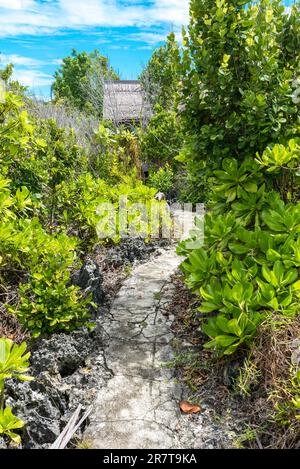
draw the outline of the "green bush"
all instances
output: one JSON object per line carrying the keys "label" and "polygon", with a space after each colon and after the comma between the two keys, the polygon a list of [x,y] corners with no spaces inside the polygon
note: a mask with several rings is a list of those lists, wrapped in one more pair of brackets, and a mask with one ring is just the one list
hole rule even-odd
{"label": "green bush", "polygon": [[75,286],[68,286],[69,279],[69,275],[61,272],[52,273],[51,270],[47,272],[33,274],[31,280],[20,287],[20,302],[17,308],[8,308],[12,313],[16,314],[20,321],[26,329],[32,331],[33,337],[38,337],[41,333],[46,334],[52,333],[58,331],[70,332],[84,325],[90,327],[94,327],[90,320],[90,316],[88,307],[91,303],[91,297],[83,298],[79,292],[79,288]]}
{"label": "green bush", "polygon": [[163,45],[154,51],[148,63],[141,74],[140,81],[147,100],[153,108],[157,105],[166,110],[171,109],[174,105],[175,100],[178,92],[178,87],[180,79],[179,63],[180,55],[180,49],[174,33],[171,33]]}
{"label": "green bush", "polygon": [[[7,273],[16,270],[28,275],[30,280],[19,287],[20,303],[14,306],[7,307],[10,312],[17,315],[21,323],[36,336],[43,332],[53,332],[57,330],[71,330],[85,324],[89,325],[88,305],[91,299],[81,299],[76,287],[68,286],[70,279],[70,270],[76,266],[76,250],[77,241],[63,233],[55,234],[48,234],[37,219],[22,218],[18,217],[21,209],[30,205],[30,199],[23,197],[27,194],[26,190],[21,197],[17,192],[14,198],[8,189],[2,190],[2,209],[0,227],[1,264]],[[2,186],[10,184],[8,180],[0,179]]]}
{"label": "green bush", "polygon": [[187,257],[181,267],[186,277],[187,284],[200,296],[202,303],[199,310],[210,318],[203,320],[202,329],[211,339],[205,347],[214,349],[220,354],[232,354],[238,347],[251,343],[261,322],[269,316],[278,313],[286,317],[294,317],[299,311],[300,282],[299,275],[299,247],[300,207],[298,202],[300,149],[298,112],[299,104],[293,99],[294,79],[299,73],[299,47],[291,55],[291,50],[300,39],[299,30],[290,26],[299,22],[299,9],[293,7],[289,16],[278,0],[263,0],[257,3],[220,0],[192,0],[189,36],[185,38],[185,50],[182,64],[184,72],[182,94],[185,103],[182,113],[186,134],[190,136],[190,148],[179,156],[195,179],[203,177],[206,187],[209,212],[205,217],[205,239],[203,247],[195,250],[190,242],[181,243],[177,251]]}
{"label": "green bush", "polygon": [[176,166],[175,158],[180,151],[182,144],[182,138],[177,115],[175,111],[163,109],[162,107],[156,105],[154,114],[145,130],[141,132],[141,152],[144,160],[147,161],[157,167],[158,166],[167,163],[174,167]]}
{"label": "green bush", "polygon": [[[298,313],[300,293],[300,279],[299,275],[300,259],[300,205],[282,200],[279,193],[273,190],[274,162],[270,155],[277,154],[277,146],[268,148],[261,157],[257,155],[257,161],[246,161],[238,167],[234,159],[223,159],[222,170],[215,170],[212,188],[211,210],[205,217],[205,244],[203,248],[189,250],[186,242],[182,243],[177,252],[187,256],[181,267],[186,277],[187,285],[200,295],[203,300],[199,310],[203,313],[210,313],[214,314],[202,328],[213,340],[207,344],[208,348],[215,347],[219,352],[227,354],[234,352],[239,345],[252,339],[256,330],[256,326],[270,314],[279,312],[285,316],[292,317]],[[286,149],[281,148],[283,154],[291,155],[282,164],[290,165],[292,171],[299,163],[298,145],[294,141],[290,141]],[[244,328],[236,329],[236,334],[231,329],[232,325],[236,326],[241,319]],[[259,162],[264,160],[264,168]],[[265,155],[269,156],[268,163]]]}
{"label": "green bush", "polygon": [[[298,133],[298,119],[299,105],[291,98],[295,92],[295,79],[299,77],[300,40],[299,27],[299,5],[294,5],[288,13],[280,0],[263,0],[253,3],[246,0],[191,0],[191,21],[185,38],[182,62],[181,115],[185,140],[193,143],[193,150],[182,159],[194,179],[203,177],[207,193],[209,193],[209,178],[211,171],[221,169],[223,158],[233,158],[242,164],[246,158],[253,159],[255,152],[262,153],[269,144],[285,144]],[[203,202],[203,192],[199,192],[199,202]]]}
{"label": "green bush", "polygon": [[161,168],[157,171],[153,172],[151,172],[148,182],[149,186],[153,187],[158,191],[163,193],[166,194],[174,187],[174,173],[170,166],[167,164],[166,166]]}
{"label": "green bush", "polygon": [[[103,112],[103,86],[104,80],[118,80],[119,76],[110,65],[107,57],[100,55],[99,51],[95,50],[89,54],[85,52],[78,52],[73,48],[71,55],[64,58],[60,67],[54,74],[55,80],[53,86],[54,95],[56,100],[65,100],[70,105],[80,110],[102,116]],[[91,85],[95,81],[100,89],[96,89]]]}

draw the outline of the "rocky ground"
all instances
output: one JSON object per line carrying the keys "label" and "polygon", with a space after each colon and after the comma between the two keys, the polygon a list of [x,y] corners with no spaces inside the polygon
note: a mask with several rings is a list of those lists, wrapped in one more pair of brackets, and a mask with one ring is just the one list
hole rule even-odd
{"label": "rocky ground", "polygon": [[[74,273],[73,280],[84,291],[93,295],[97,308],[93,310],[96,326],[93,331],[82,329],[71,334],[57,334],[41,338],[33,343],[30,372],[36,379],[30,382],[7,381],[7,404],[13,408],[15,414],[27,421],[22,440],[23,448],[48,448],[57,438],[79,404],[86,408],[93,403],[93,411],[85,424],[76,435],[78,441],[83,440],[85,446],[99,448],[230,448],[234,446],[242,427],[242,422],[227,410],[235,408],[227,398],[229,394],[220,395],[220,389],[226,389],[226,384],[217,385],[206,379],[207,373],[202,374],[203,364],[199,363],[201,340],[196,316],[188,317],[193,300],[176,273],[180,260],[175,253],[175,247],[163,242],[146,245],[141,239],[123,241],[120,245],[107,248],[99,247],[86,259],[81,271]],[[200,411],[196,414],[185,414],[180,411],[180,403],[183,399],[200,405]],[[75,438],[70,445],[77,445]],[[223,409],[220,405],[223,399]]]}
{"label": "rocky ground", "polygon": [[[31,348],[31,365],[30,372],[36,379],[31,382],[8,381],[6,389],[7,396],[6,403],[13,408],[15,414],[27,423],[22,438],[23,448],[47,448],[57,438],[72,414],[79,404],[85,408],[92,403],[99,389],[103,388],[111,377],[111,373],[106,364],[103,348],[103,339],[102,326],[103,316],[108,313],[112,300],[119,288],[122,281],[130,271],[132,265],[136,262],[145,262],[154,255],[158,247],[167,243],[163,241],[156,243],[145,244],[143,240],[138,239],[132,240],[123,240],[119,246],[112,246],[108,248],[98,247],[95,251],[85,262],[81,270],[74,275],[73,282],[77,284],[87,293],[93,293],[93,298],[98,307],[93,313],[97,327],[92,332],[84,328],[71,334],[57,334],[34,341]],[[0,441],[0,446],[5,447],[4,440]]]}

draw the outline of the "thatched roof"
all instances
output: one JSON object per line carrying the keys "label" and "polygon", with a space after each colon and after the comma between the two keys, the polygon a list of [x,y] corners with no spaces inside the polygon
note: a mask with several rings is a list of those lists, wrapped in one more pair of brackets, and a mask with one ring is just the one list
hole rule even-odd
{"label": "thatched roof", "polygon": [[104,119],[112,120],[116,122],[124,122],[134,120],[140,120],[143,114],[144,108],[144,102],[142,90],[139,81],[113,81],[109,82],[106,82],[104,86]]}

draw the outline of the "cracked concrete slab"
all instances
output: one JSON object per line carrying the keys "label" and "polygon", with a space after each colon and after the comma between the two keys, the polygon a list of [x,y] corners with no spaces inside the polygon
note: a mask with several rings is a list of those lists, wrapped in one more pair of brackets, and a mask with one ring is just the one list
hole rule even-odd
{"label": "cracked concrete slab", "polygon": [[180,425],[181,415],[179,409],[179,402],[182,397],[182,387],[175,382],[174,371],[166,367],[173,356],[171,322],[162,312],[163,305],[167,302],[167,298],[163,297],[162,291],[181,262],[172,246],[146,264],[137,266],[121,288],[112,305],[110,313],[104,320],[103,326],[107,344],[105,352],[107,365],[113,375],[106,388],[100,391],[95,402],[94,411],[90,419],[91,423],[86,432],[86,437],[91,441],[94,448],[168,448],[179,447],[174,435]]}
{"label": "cracked concrete slab", "polygon": [[206,448],[221,435],[220,441],[213,444],[222,448],[224,431],[212,419],[212,410],[208,409],[198,416],[182,415],[179,409],[180,400],[186,397],[188,393],[182,384],[177,383],[175,373],[170,364],[174,356],[172,342],[175,338],[171,329],[172,319],[163,313],[174,293],[174,286],[171,282],[171,278],[181,262],[173,247],[163,251],[146,263],[135,267],[130,276],[124,283],[112,305],[110,313],[103,320],[105,363],[112,376],[105,387],[99,390],[90,419],[90,424],[85,433],[85,437],[95,449],[167,449]]}

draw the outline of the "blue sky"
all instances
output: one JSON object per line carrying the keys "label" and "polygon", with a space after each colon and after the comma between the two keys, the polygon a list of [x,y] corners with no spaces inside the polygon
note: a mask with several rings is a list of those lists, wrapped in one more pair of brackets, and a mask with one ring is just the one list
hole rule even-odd
{"label": "blue sky", "polygon": [[[175,32],[180,40],[181,27],[189,22],[189,0],[0,0],[0,60],[3,65],[10,62],[15,64],[15,78],[25,85],[30,87],[38,95],[49,97],[54,72],[59,66],[61,59],[70,54],[73,47],[80,51],[91,51],[96,48],[109,58],[113,67],[118,70],[123,79],[135,79],[150,57],[153,51],[164,39],[171,30]],[[286,5],[292,4],[294,0],[283,0]]]}
{"label": "blue sky", "polygon": [[82,51],[91,51],[96,48],[109,58],[114,68],[118,70],[123,79],[135,79],[152,54],[153,49],[159,45],[172,29],[180,38],[181,26],[188,23],[188,10],[189,0],[0,0],[0,56],[2,65],[11,62],[15,64],[15,77],[22,83],[34,89],[37,95],[49,96],[53,73],[59,66],[60,60],[71,52],[72,47]]}

